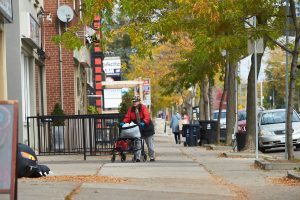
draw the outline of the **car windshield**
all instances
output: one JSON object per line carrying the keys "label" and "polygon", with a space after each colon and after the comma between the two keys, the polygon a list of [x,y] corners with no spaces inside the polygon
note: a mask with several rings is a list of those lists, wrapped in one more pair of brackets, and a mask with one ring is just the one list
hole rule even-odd
{"label": "car windshield", "polygon": [[[218,118],[218,116],[219,112],[214,112],[213,117],[214,120],[217,120]],[[221,114],[221,118],[226,118],[226,112],[222,112]]]}
{"label": "car windshield", "polygon": [[[287,122],[286,121],[285,111],[275,111],[277,112],[273,112],[263,113],[261,119],[261,125],[272,124],[283,123]],[[300,120],[298,116],[294,111],[293,114],[292,122],[300,122]]]}

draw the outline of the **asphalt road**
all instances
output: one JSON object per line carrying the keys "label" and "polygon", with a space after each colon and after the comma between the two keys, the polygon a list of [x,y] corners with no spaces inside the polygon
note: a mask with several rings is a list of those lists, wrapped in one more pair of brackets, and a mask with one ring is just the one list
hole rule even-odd
{"label": "asphalt road", "polygon": [[[277,156],[275,157],[281,158],[285,158],[285,148],[283,147],[281,148],[275,148],[267,150],[266,150],[265,154],[268,155]],[[296,159],[300,159],[300,149],[298,149],[294,148],[294,154]]]}

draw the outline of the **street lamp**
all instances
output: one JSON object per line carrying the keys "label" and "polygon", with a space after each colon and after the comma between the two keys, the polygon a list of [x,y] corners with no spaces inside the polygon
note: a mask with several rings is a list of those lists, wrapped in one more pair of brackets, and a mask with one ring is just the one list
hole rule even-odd
{"label": "street lamp", "polygon": [[[288,61],[289,61],[288,57],[288,53],[286,50],[286,84],[285,93],[286,99],[285,103],[286,111],[286,118],[287,120],[288,110]],[[286,47],[288,47],[289,39],[289,27],[288,29],[289,23],[288,15],[289,11],[289,0],[286,0],[286,31],[285,30],[286,36]],[[285,138],[285,159],[289,158],[288,157],[287,152],[287,135]],[[288,133],[287,130],[287,124],[286,122],[285,132]]]}

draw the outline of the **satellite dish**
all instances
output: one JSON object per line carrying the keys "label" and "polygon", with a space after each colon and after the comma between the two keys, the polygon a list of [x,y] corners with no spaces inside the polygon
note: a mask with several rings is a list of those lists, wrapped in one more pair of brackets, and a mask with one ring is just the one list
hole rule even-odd
{"label": "satellite dish", "polygon": [[74,17],[74,13],[72,8],[66,5],[63,5],[59,7],[57,11],[57,15],[60,21],[64,22],[67,23],[65,22],[70,22],[73,18]]}

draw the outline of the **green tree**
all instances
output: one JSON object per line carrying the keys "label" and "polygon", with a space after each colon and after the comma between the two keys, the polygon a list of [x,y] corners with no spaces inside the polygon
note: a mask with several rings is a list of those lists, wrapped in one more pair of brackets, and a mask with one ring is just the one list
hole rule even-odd
{"label": "green tree", "polygon": [[57,103],[56,103],[52,112],[51,115],[55,116],[55,118],[53,120],[53,125],[56,126],[64,126],[64,118],[60,117],[61,116],[65,116],[65,114],[61,106],[61,104]]}
{"label": "green tree", "polygon": [[132,89],[130,90],[122,96],[122,101],[119,108],[119,113],[123,113],[123,114],[127,113],[127,112],[129,108],[132,104],[132,99],[134,95],[134,91]]}

